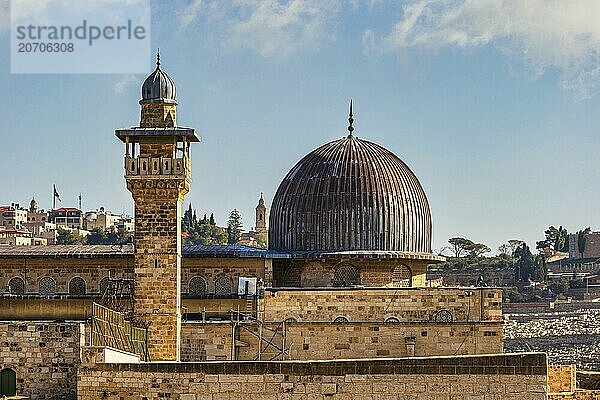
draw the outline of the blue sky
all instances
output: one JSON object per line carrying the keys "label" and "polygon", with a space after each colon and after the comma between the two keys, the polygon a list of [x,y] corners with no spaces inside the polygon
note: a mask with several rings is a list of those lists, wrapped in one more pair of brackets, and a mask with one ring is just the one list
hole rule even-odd
{"label": "blue sky", "polygon": [[[600,229],[600,179],[598,174],[600,53],[599,1],[443,0],[386,1],[382,0],[180,1],[152,2],[152,48],[161,47],[162,65],[177,84],[178,125],[195,127],[204,140],[193,148],[193,183],[184,205],[191,201],[201,214],[214,212],[218,223],[223,224],[232,208],[240,209],[246,229],[252,227],[258,195],[263,191],[268,204],[285,173],[304,155],[321,144],[346,134],[348,100],[354,98],[356,135],[388,147],[414,170],[428,194],[434,222],[434,248],[443,247],[450,236],[463,236],[496,247],[508,239],[521,238],[534,245],[549,224],[564,225],[570,232],[589,226]],[[0,86],[4,92],[0,130],[2,142],[0,203],[28,203],[33,194],[42,208],[50,208],[52,183],[58,186],[65,206],[77,206],[77,195],[82,192],[84,209],[106,208],[131,213],[134,205],[124,183],[122,167],[123,146],[114,136],[114,129],[138,124],[140,87],[145,75],[98,74],[26,75],[10,74],[8,1],[0,0],[0,59]],[[155,60],[148,59],[148,74]]]}

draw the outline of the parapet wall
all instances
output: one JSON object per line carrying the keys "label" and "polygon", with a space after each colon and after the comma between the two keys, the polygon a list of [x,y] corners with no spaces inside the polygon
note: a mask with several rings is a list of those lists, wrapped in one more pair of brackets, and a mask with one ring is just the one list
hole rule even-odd
{"label": "parapet wall", "polygon": [[422,288],[342,289],[304,289],[272,289],[265,292],[265,298],[261,301],[260,308],[263,313],[263,320],[271,322],[279,322],[292,317],[299,322],[317,321],[322,322],[330,322],[339,317],[344,317],[351,321],[383,322],[390,317],[396,318],[399,322],[427,322],[436,321],[436,317],[441,310],[449,311],[453,322],[502,321],[502,293],[501,289],[485,288]]}
{"label": "parapet wall", "polygon": [[[353,358],[379,358],[420,356],[445,356],[469,354],[497,354],[503,352],[502,331],[502,323],[496,322],[467,324],[463,323],[440,324],[432,323],[423,324],[397,323],[313,323],[287,323],[276,332],[279,324],[265,324],[262,328],[262,337],[280,348],[284,347],[289,353],[284,357],[293,360],[329,360]],[[266,341],[259,345],[260,326],[256,323],[242,322],[243,326],[236,326],[236,350],[232,350],[233,327],[231,323],[207,323],[182,323],[182,361],[239,360],[257,360],[261,352],[261,360],[280,359],[280,351]],[[285,340],[282,336],[285,329]]]}
{"label": "parapet wall", "polygon": [[547,396],[547,364],[545,355],[538,353],[512,355],[358,360],[295,362],[234,362],[121,364],[98,364],[80,368],[78,379],[78,399],[120,398],[124,399],[161,398],[188,400],[201,400],[230,398],[243,399],[279,399],[283,398],[340,399],[372,398],[381,399],[476,399],[490,398],[508,400],[545,400]]}
{"label": "parapet wall", "polygon": [[26,396],[30,399],[60,400],[76,398],[76,383],[77,369],[80,363],[80,346],[83,340],[84,324],[74,323],[36,322],[0,322],[0,369],[9,368],[16,372],[17,394]]}

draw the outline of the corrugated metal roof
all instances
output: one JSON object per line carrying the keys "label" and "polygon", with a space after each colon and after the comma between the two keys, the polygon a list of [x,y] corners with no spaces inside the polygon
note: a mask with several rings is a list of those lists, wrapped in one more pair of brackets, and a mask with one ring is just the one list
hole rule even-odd
{"label": "corrugated metal roof", "polygon": [[[429,253],[420,253],[393,251],[301,251],[296,252],[274,251],[238,244],[232,245],[196,245],[182,246],[182,256],[188,258],[251,258],[296,259],[321,259],[325,258],[332,259],[402,259],[444,261],[444,257]],[[0,246],[0,258],[128,258],[133,256],[133,245],[59,245],[37,246]]]}
{"label": "corrugated metal roof", "polygon": [[133,245],[127,245],[121,246],[117,245],[50,245],[46,246],[0,246],[0,258],[26,257],[31,258],[123,258],[132,256],[133,252]]}
{"label": "corrugated metal roof", "polygon": [[396,259],[419,260],[427,260],[437,262],[441,262],[445,261],[445,257],[430,253],[391,251],[365,250],[356,250],[352,251],[306,251],[282,252],[270,251],[268,255],[271,258],[283,258],[306,259]]}
{"label": "corrugated metal roof", "polygon": [[195,245],[183,246],[182,251],[182,255],[185,257],[211,257],[234,258],[263,258],[267,257],[267,250],[239,244],[232,245]]}

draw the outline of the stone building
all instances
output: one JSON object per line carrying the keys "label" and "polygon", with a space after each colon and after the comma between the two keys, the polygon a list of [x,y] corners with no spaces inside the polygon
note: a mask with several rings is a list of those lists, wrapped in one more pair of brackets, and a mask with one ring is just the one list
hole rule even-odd
{"label": "stone building", "polygon": [[[251,398],[281,399],[416,398],[454,399],[458,398],[547,399],[548,369],[545,354],[502,354],[502,292],[498,288],[430,287],[426,279],[426,266],[444,259],[431,253],[431,217],[426,195],[414,173],[393,153],[354,134],[351,108],[349,134],[313,150],[291,169],[276,192],[269,220],[269,250],[241,246],[181,246],[181,203],[191,184],[190,144],[199,140],[193,128],[179,127],[176,118],[176,89],[173,81],[158,63],[142,86],[140,126],[116,130],[116,135],[125,145],[125,181],[135,203],[135,238],[133,246],[90,246],[0,247],[0,287],[7,287],[0,301],[0,395],[23,394],[33,399],[140,399],[159,398],[192,399]],[[258,289],[240,296],[237,286],[255,281]],[[262,221],[267,229],[266,206]]]}
{"label": "stone building", "polygon": [[0,206],[0,226],[8,228],[22,228],[27,221],[27,210],[21,208],[19,204],[14,204],[4,206]]}
{"label": "stone building", "polygon": [[30,202],[30,206],[27,212],[27,222],[24,223],[24,227],[32,233],[34,237],[54,238],[56,228],[56,224],[49,222],[49,213],[42,210],[38,209],[36,200],[33,197]]}
{"label": "stone building", "polygon": [[57,228],[70,229],[83,229],[84,225],[83,212],[77,208],[69,207],[62,207],[51,211],[50,216],[51,221],[55,224]]}

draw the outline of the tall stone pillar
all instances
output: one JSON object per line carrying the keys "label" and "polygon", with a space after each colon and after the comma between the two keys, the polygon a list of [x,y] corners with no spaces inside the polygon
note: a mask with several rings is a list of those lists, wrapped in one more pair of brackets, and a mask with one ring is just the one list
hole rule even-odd
{"label": "tall stone pillar", "polygon": [[175,87],[171,78],[161,69],[158,59],[156,70],[147,78],[142,87],[141,114],[140,127],[116,130],[116,136],[126,144],[125,165],[125,178],[135,203],[135,233],[134,240],[135,316],[149,323],[148,348],[151,361],[178,361],[180,356],[181,304],[181,204],[190,187],[191,177],[190,143],[199,141],[193,128],[177,127],[175,123]]}

